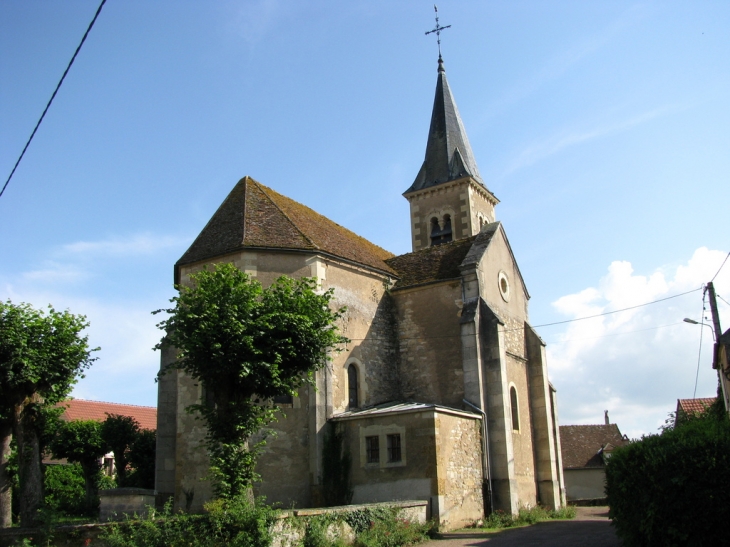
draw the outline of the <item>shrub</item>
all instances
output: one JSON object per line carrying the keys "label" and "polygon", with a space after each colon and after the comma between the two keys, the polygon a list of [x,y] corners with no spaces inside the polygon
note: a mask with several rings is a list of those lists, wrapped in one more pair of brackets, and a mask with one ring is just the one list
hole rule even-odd
{"label": "shrub", "polygon": [[306,521],[305,534],[302,543],[302,547],[344,547],[345,544],[341,537],[332,537],[328,532],[330,526],[341,524],[344,520],[340,515],[334,514],[325,514],[308,518]]}
{"label": "shrub", "polygon": [[[369,512],[370,519],[370,526],[366,529],[359,532],[355,542],[356,547],[404,547],[420,543],[428,539],[431,528],[431,523],[422,524],[411,522],[400,517],[400,510],[396,508],[380,508]],[[368,512],[363,512],[366,517]]]}
{"label": "shrub", "polygon": [[85,511],[85,484],[83,471],[78,463],[69,465],[46,465],[44,474],[45,504],[48,509],[69,516],[83,516]]}
{"label": "shrub", "polygon": [[639,546],[706,545],[719,545],[726,541],[727,524],[730,520],[730,464],[730,422],[725,412],[708,412],[701,416],[692,418],[674,428],[666,429],[659,435],[651,435],[614,451],[606,467],[606,491],[611,517],[617,533],[627,547]]}
{"label": "shrub", "polygon": [[254,504],[242,496],[228,500],[217,500],[207,505],[205,515],[173,514],[169,503],[161,513],[151,511],[146,518],[138,520],[129,520],[111,525],[102,538],[110,547],[268,547],[272,540],[270,529],[275,519],[276,511],[262,504]]}

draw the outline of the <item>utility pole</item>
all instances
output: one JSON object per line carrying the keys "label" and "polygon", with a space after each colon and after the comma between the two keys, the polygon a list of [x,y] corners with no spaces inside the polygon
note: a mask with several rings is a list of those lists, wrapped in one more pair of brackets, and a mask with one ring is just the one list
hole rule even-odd
{"label": "utility pole", "polygon": [[726,375],[723,365],[720,361],[720,340],[722,333],[717,305],[715,289],[713,283],[709,282],[706,286],[712,315],[714,335],[715,339],[713,355],[713,368],[717,369],[721,390],[726,411],[730,412],[730,380]]}

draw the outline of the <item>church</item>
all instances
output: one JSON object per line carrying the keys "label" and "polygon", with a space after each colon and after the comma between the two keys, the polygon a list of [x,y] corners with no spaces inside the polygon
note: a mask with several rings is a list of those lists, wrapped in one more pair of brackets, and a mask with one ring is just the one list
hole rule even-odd
{"label": "church", "polygon": [[[498,200],[482,180],[439,55],[436,89],[424,161],[404,195],[410,205],[412,252],[396,256],[249,176],[239,180],[174,268],[175,284],[190,284],[190,275],[213,263],[230,262],[267,285],[281,275],[314,277],[324,290],[334,288],[334,304],[347,310],[338,327],[351,342],[316,374],[316,387],[301,388],[298,397],[276,401],[285,414],[268,428],[273,431],[256,468],[262,479],[255,487],[256,494],[285,507],[315,507],[323,505],[328,493],[327,439],[336,433],[344,448],[337,456],[347,463],[350,503],[414,500],[428,500],[430,513],[446,530],[466,526],[494,509],[511,513],[538,504],[554,509],[566,504],[555,390],[548,380],[545,344],[528,322],[529,295],[503,226],[494,216]],[[213,493],[207,475],[204,423],[184,410],[201,399],[202,387],[179,370],[159,377],[156,487],[159,497],[173,497],[176,509],[199,510]],[[163,351],[161,367],[174,360],[174,350]]]}

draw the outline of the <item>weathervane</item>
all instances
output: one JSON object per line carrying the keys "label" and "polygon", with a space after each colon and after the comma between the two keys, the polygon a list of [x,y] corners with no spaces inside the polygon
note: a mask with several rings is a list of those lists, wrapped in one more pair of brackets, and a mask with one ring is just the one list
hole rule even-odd
{"label": "weathervane", "polygon": [[438,9],[436,5],[434,5],[436,25],[432,30],[425,32],[425,36],[434,33],[437,35],[437,41],[439,53],[439,59],[441,59],[440,39],[440,35],[441,31],[451,27],[451,25],[444,26],[440,26],[439,21],[438,13]]}

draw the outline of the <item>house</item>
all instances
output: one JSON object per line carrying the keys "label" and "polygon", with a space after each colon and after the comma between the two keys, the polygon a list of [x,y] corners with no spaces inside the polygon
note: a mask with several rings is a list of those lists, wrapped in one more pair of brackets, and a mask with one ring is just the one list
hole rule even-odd
{"label": "house", "polygon": [[[262,476],[255,493],[286,506],[311,507],[323,504],[323,453],[327,431],[340,431],[351,460],[352,503],[415,499],[429,500],[432,515],[447,529],[472,523],[494,508],[515,514],[520,506],[544,505],[555,509],[565,503],[555,390],[548,380],[545,344],[528,321],[529,294],[503,226],[495,217],[498,200],[482,180],[439,55],[436,89],[424,161],[404,195],[410,205],[412,253],[396,256],[248,176],[237,183],[173,269],[175,284],[190,285],[190,276],[210,263],[231,262],[266,285],[282,275],[315,277],[323,289],[334,289],[334,306],[348,308],[338,327],[351,341],[316,377],[316,388],[301,388],[298,397],[282,402],[286,416],[270,426],[277,435],[269,441],[256,470]],[[163,374],[158,383],[157,492],[173,498],[175,507],[197,510],[211,497],[203,422],[184,410],[202,399],[202,385],[179,371]],[[162,351],[161,368],[174,362],[176,352],[171,348]]]}
{"label": "house", "polygon": [[[135,419],[142,429],[155,431],[157,427],[157,407],[142,406],[77,399],[71,399],[57,404],[65,409],[60,419],[65,421],[80,420],[93,420],[101,422],[105,420],[108,415],[116,415],[129,416]],[[110,476],[114,474],[114,464],[113,453],[104,456],[103,465],[105,474]],[[58,460],[45,459],[43,463],[50,464],[62,463]]]}
{"label": "house", "polygon": [[688,416],[695,416],[703,413],[716,402],[717,398],[715,396],[710,398],[678,399],[675,416],[675,424]]}
{"label": "house", "polygon": [[627,437],[621,433],[617,425],[609,423],[607,411],[604,425],[570,425],[560,426],[560,435],[563,469],[566,492],[568,501],[589,500],[599,500],[605,498],[605,466],[613,450],[628,443]]}
{"label": "house", "polygon": [[87,420],[104,421],[108,415],[116,415],[129,416],[135,419],[139,424],[141,429],[145,429],[154,431],[157,427],[157,407],[152,407],[103,402],[79,399],[71,399],[58,404],[66,408],[60,418],[65,421],[78,420]]}

